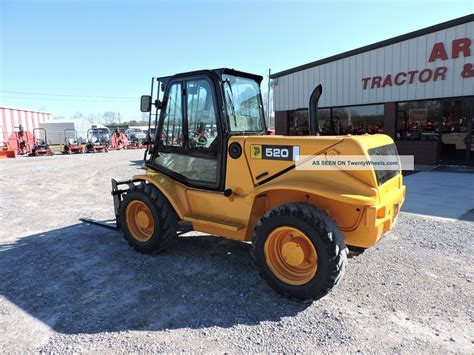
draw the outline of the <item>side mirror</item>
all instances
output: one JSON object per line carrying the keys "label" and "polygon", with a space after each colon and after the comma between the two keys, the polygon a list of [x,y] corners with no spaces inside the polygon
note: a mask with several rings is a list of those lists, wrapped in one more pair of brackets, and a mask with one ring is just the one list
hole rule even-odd
{"label": "side mirror", "polygon": [[150,112],[151,110],[152,99],[150,95],[143,95],[142,97],[141,95],[140,111],[143,112]]}

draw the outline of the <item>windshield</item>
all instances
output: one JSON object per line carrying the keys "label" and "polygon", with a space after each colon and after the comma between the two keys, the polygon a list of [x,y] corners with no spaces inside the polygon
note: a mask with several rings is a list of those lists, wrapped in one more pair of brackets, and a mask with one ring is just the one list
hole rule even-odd
{"label": "windshield", "polygon": [[96,138],[96,140],[104,141],[108,141],[110,138],[110,133],[109,129],[105,128],[96,128],[91,130],[91,136]]}
{"label": "windshield", "polygon": [[229,125],[232,133],[259,132],[264,131],[264,120],[259,85],[253,80],[248,78],[238,77],[230,75],[223,75],[225,97],[227,114],[229,118]]}

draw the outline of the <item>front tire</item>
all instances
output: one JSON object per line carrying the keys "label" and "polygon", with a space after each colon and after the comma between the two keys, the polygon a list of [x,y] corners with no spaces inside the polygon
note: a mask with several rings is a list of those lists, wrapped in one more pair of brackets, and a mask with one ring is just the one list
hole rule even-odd
{"label": "front tire", "polygon": [[132,188],[124,197],[121,203],[118,211],[121,228],[125,238],[133,248],[142,253],[147,254],[156,254],[168,248],[177,238],[177,223],[178,219],[174,210],[164,195],[156,188],[152,185],[148,184],[141,184]]}
{"label": "front tire", "polygon": [[274,208],[266,213],[255,226],[252,242],[252,255],[258,270],[263,279],[278,292],[291,297],[306,300],[315,300],[324,296],[334,288],[344,274],[347,258],[346,248],[343,236],[334,222],[323,212],[312,206],[301,203],[291,203]]}

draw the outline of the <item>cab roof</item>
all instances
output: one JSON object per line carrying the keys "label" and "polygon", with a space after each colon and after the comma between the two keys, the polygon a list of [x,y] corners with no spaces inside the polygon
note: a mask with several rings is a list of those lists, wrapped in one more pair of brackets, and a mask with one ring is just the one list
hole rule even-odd
{"label": "cab roof", "polygon": [[259,85],[264,78],[261,76],[232,69],[228,68],[220,68],[218,69],[207,69],[188,72],[180,73],[170,76],[161,77],[157,77],[156,80],[166,85],[172,79],[177,78],[197,75],[205,73],[209,74],[210,73],[217,76],[220,79],[225,74],[252,79],[256,81]]}

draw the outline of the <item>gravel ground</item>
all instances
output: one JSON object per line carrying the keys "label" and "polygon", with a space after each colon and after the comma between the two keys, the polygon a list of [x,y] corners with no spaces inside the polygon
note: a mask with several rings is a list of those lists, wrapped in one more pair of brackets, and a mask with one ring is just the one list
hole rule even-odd
{"label": "gravel ground", "polygon": [[190,234],[181,238],[173,250],[157,256],[144,256],[133,251],[118,232],[78,222],[80,217],[107,219],[113,216],[110,188],[110,177],[125,179],[138,172],[143,151],[121,151],[94,155],[27,158],[0,161],[0,198],[2,203],[0,241],[0,351],[89,352],[137,351],[250,352],[358,351],[371,352],[474,352],[473,301],[474,210],[455,222],[405,214],[401,213],[397,227],[375,247],[356,257],[350,258],[344,279],[334,292],[317,302],[305,303],[289,300],[274,293],[260,278],[250,263],[248,244],[222,239],[207,235]]}

